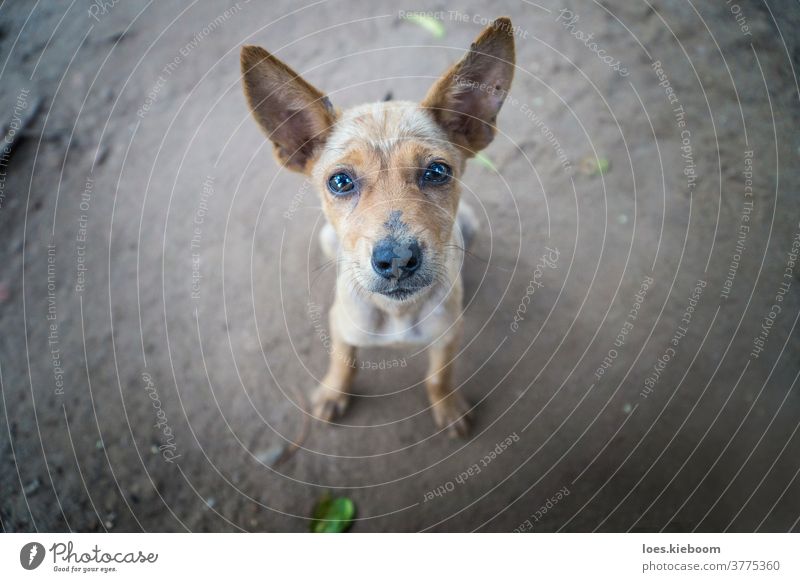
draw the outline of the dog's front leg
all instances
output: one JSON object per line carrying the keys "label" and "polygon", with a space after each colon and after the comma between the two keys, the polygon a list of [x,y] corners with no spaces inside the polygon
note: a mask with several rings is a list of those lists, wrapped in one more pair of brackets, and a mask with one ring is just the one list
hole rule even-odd
{"label": "dog's front leg", "polygon": [[330,322],[331,339],[329,368],[321,383],[317,388],[312,396],[312,411],[315,416],[324,421],[329,421],[338,416],[342,415],[346,409],[349,401],[351,383],[356,371],[356,348],[342,340],[336,328],[335,317],[331,313]]}
{"label": "dog's front leg", "polygon": [[447,428],[452,436],[467,437],[469,430],[469,406],[461,394],[455,390],[454,369],[454,358],[460,342],[460,333],[456,333],[448,340],[435,343],[429,349],[429,370],[426,385],[435,422],[441,428]]}

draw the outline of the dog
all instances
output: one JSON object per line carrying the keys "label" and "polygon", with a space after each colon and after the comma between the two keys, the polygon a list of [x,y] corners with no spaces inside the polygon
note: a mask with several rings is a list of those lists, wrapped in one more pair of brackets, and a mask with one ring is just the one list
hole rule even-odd
{"label": "dog", "polygon": [[344,110],[335,109],[328,98],[273,55],[257,45],[241,47],[241,65],[244,93],[253,117],[272,143],[277,160],[288,169],[305,174],[320,192],[326,223],[319,234],[322,249],[338,266],[335,298],[329,314],[331,343],[329,369],[311,398],[313,416],[328,422],[345,412],[355,371],[352,365],[358,347],[397,345],[423,345],[429,349],[429,368],[425,383],[436,425],[455,436],[467,437],[471,408],[455,388],[454,363],[461,337],[463,285],[460,272],[465,252],[478,227],[474,212],[460,198],[460,183],[467,160],[493,141],[497,116],[511,85],[515,68],[514,32],[509,18],[499,18],[482,31],[464,57],[437,79],[421,103],[392,101],[367,104]]}

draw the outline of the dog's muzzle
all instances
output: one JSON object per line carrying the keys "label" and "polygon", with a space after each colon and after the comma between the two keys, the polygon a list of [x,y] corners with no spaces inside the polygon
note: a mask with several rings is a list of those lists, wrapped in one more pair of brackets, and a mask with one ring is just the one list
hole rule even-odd
{"label": "dog's muzzle", "polygon": [[394,238],[385,238],[374,246],[371,259],[371,265],[374,272],[378,277],[371,286],[371,291],[396,300],[405,300],[431,284],[431,277],[427,269],[423,268],[423,251],[418,242],[414,240],[399,242]]}
{"label": "dog's muzzle", "polygon": [[392,239],[385,239],[373,247],[371,263],[375,273],[384,279],[400,281],[408,278],[421,268],[423,256],[419,245],[415,240],[408,243],[400,243]]}

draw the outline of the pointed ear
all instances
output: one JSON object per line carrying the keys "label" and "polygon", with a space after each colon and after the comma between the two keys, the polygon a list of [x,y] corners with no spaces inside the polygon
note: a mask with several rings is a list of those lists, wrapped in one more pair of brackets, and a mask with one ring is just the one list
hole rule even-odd
{"label": "pointed ear", "polygon": [[301,172],[309,170],[309,161],[313,160],[326,139],[336,117],[335,112],[327,97],[303,79],[285,64],[259,46],[244,46],[241,51],[241,64],[244,92],[253,116],[274,145],[275,154],[279,161],[290,169]]}
{"label": "pointed ear", "polygon": [[515,54],[513,30],[510,19],[503,17],[496,20],[485,29],[471,46],[470,51],[435,83],[423,101],[422,106],[429,109],[436,120],[446,131],[452,143],[465,149],[470,156],[485,148],[494,138],[496,117],[510,88],[514,72]]}

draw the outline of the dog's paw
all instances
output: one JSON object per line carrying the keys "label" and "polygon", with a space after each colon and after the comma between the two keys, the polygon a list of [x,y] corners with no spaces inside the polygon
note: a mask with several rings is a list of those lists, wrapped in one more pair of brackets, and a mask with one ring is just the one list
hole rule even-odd
{"label": "dog's paw", "polygon": [[455,437],[466,438],[469,434],[471,421],[470,423],[469,405],[459,393],[452,393],[451,394],[433,404],[432,409],[433,414],[436,425],[440,428],[447,428],[450,436]]}
{"label": "dog's paw", "polygon": [[328,422],[335,418],[343,415],[349,402],[349,395],[345,392],[333,390],[321,384],[314,392],[311,399],[312,409],[313,415],[319,419]]}

